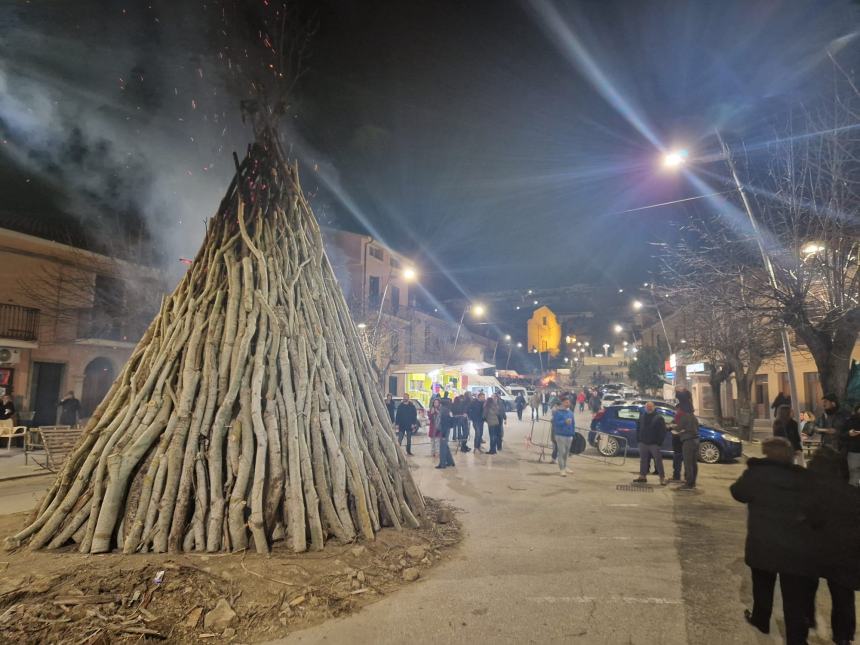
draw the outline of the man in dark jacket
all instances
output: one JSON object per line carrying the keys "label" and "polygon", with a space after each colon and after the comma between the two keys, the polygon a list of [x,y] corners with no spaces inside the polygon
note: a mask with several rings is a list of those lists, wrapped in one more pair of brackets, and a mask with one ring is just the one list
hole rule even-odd
{"label": "man in dark jacket", "polygon": [[57,406],[61,408],[59,424],[61,425],[76,426],[78,422],[81,408],[79,400],[75,396],[73,391],[69,391],[66,395]]}
{"label": "man in dark jacket", "polygon": [[822,400],[823,412],[816,422],[816,429],[821,435],[821,445],[838,451],[840,448],[840,438],[847,420],[847,415],[840,408],[838,398],[835,394],[829,394],[824,396]]}
{"label": "man in dark jacket", "polygon": [[395,424],[397,428],[398,443],[402,444],[404,435],[406,436],[407,444],[406,453],[411,456],[411,436],[418,423],[417,409],[411,401],[408,394],[404,394],[403,398],[400,404],[397,408],[395,418]]}
{"label": "man in dark jacket", "polygon": [[823,518],[823,524],[817,536],[816,547],[810,555],[818,563],[819,571],[808,599],[809,612],[814,612],[815,596],[819,577],[826,578],[831,597],[831,626],[833,641],[839,644],[847,644],[854,640],[856,625],[855,590],[860,589],[860,489],[848,485],[846,464],[843,455],[831,449],[824,447],[818,450],[810,461],[808,469],[811,475],[814,500]]}
{"label": "man in dark jacket", "polygon": [[439,417],[438,421],[439,427],[439,438],[440,442],[439,449],[440,460],[436,468],[441,469],[455,466],[448,443],[450,437],[454,427],[454,418],[451,412],[451,401],[443,397],[439,412]]}
{"label": "man in dark jacket", "polygon": [[480,453],[483,439],[483,430],[484,424],[483,411],[485,400],[485,394],[481,391],[471,402],[469,406],[468,413],[470,419],[473,425],[475,433],[474,440],[474,449]]}
{"label": "man in dark jacket", "polygon": [[794,450],[788,441],[779,437],[771,437],[762,442],[763,459],[752,458],[747,461],[747,469],[730,488],[732,496],[738,501],[748,505],[748,516],[745,561],[752,571],[753,609],[744,611],[747,621],[763,633],[769,633],[775,581],[778,573],[783,599],[783,610],[786,626],[786,642],[790,645],[805,644],[811,620],[808,597],[819,576],[818,566],[811,555],[819,539],[813,527],[821,524],[821,514],[815,503],[811,476],[806,470],[793,464]]}
{"label": "man in dark jacket", "polygon": [[390,419],[391,423],[394,423],[395,419],[396,404],[393,400],[392,395],[388,393],[385,398],[385,403]]}
{"label": "man in dark jacket", "polygon": [[677,435],[682,445],[683,462],[684,466],[685,484],[675,490],[694,490],[696,486],[698,464],[699,438],[698,434],[699,424],[694,414],[685,411],[684,404],[679,404],[676,408],[673,433]]}
{"label": "man in dark jacket", "polygon": [[667,431],[664,419],[656,410],[654,403],[649,401],[645,405],[644,411],[640,416],[637,429],[638,447],[640,458],[640,476],[633,481],[637,483],[646,483],[650,460],[654,459],[657,472],[659,476],[661,485],[666,485],[666,481],[661,450]]}

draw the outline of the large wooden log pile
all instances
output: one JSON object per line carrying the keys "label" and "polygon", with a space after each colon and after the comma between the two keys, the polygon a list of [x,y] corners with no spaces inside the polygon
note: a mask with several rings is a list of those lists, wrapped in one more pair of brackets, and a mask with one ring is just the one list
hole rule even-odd
{"label": "large wooden log pile", "polygon": [[74,540],[81,552],[222,551],[250,548],[267,553],[273,542],[284,538],[293,550],[321,549],[329,537],[348,542],[360,536],[371,540],[382,526],[415,527],[425,505],[389,425],[387,413],[324,249],[317,222],[300,188],[297,166],[288,164],[274,134],[266,129],[249,150],[208,228],[205,241],[188,273],[162,307],[120,375],[86,427],[81,440],[26,528],[6,541],[12,547],[25,543],[32,549],[60,547]]}

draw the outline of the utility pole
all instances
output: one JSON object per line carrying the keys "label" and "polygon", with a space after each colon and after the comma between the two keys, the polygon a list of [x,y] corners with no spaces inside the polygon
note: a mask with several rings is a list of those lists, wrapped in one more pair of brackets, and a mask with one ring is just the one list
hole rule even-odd
{"label": "utility pole", "polygon": [[[716,135],[721,145],[734,181],[754,232],[756,241],[768,276],[771,287],[775,292],[779,289],[772,263],[765,246],[765,240],[758,223],[753,213],[747,196],[740,181],[730,150],[719,131],[716,131]],[[781,324],[780,331],[790,390],[796,420],[800,421],[800,404],[797,387],[788,328],[785,324]]]}

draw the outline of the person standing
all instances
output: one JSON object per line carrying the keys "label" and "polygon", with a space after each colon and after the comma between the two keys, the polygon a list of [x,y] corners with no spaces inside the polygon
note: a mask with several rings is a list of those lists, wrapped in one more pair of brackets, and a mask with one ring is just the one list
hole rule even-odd
{"label": "person standing", "polygon": [[734,499],[748,506],[748,515],[745,560],[751,571],[753,591],[753,609],[743,612],[747,622],[763,633],[769,633],[775,583],[778,574],[783,600],[783,610],[786,627],[786,640],[789,645],[805,644],[811,621],[809,595],[814,589],[819,573],[813,554],[818,541],[813,527],[821,521],[814,499],[812,479],[808,471],[793,464],[794,450],[788,440],[773,436],[762,443],[763,458],[750,458],[747,462],[747,469],[729,489]]}
{"label": "person standing", "polygon": [[468,411],[472,401],[471,392],[466,392],[465,394],[456,398],[452,410],[456,417],[457,437],[460,443],[460,451],[465,453],[471,451],[467,444],[469,436],[469,424]]}
{"label": "person standing", "polygon": [[592,395],[590,399],[590,409],[593,414],[595,414],[600,411],[601,403],[600,398],[596,391],[592,391]]}
{"label": "person standing", "polygon": [[785,438],[792,446],[795,452],[795,463],[802,465],[803,457],[803,453],[801,440],[798,423],[792,417],[792,408],[788,405],[781,405],[776,410],[776,417],[774,420],[772,428],[773,436]]}
{"label": "person standing", "polygon": [[387,393],[385,399],[385,403],[392,425],[395,421],[395,412],[397,407],[395,402],[393,400],[391,393]]}
{"label": "person standing", "polygon": [[682,447],[685,483],[676,490],[694,490],[696,486],[697,474],[697,464],[699,445],[699,438],[698,434],[699,424],[694,414],[687,412],[682,408],[682,403],[676,407],[675,428],[672,433],[677,433]]}
{"label": "person standing", "polygon": [[773,412],[773,416],[776,417],[779,409],[783,405],[791,407],[791,397],[780,391],[776,396],[774,400],[770,406]]}
{"label": "person standing", "polygon": [[407,455],[413,456],[411,449],[411,440],[413,432],[418,422],[417,410],[406,392],[401,402],[396,411],[395,418],[395,424],[397,428],[398,443],[402,445],[404,434],[406,438],[406,451]]}
{"label": "person standing", "polygon": [[838,452],[840,448],[840,440],[846,421],[846,415],[840,410],[838,398],[835,394],[828,394],[822,398],[823,412],[819,417],[816,423],[816,430],[821,436],[821,445],[832,449]]}
{"label": "person standing", "polygon": [[498,392],[493,395],[496,400],[498,406],[500,421],[498,438],[497,439],[497,450],[499,453],[502,449],[505,426],[507,422],[507,413],[505,403]]}
{"label": "person standing", "polygon": [[816,451],[809,463],[809,471],[812,476],[814,501],[824,519],[815,544],[820,545],[811,555],[816,559],[820,569],[808,599],[808,606],[814,622],[815,595],[819,576],[826,579],[831,597],[831,631],[834,642],[841,644],[851,643],[854,639],[856,624],[855,591],[860,588],[860,490],[847,484],[844,456],[826,447]]}
{"label": "person standing", "polygon": [[483,411],[485,400],[485,393],[479,392],[477,396],[471,402],[469,408],[469,416],[474,428],[475,433],[474,440],[474,448],[477,453],[482,451],[484,420]]}
{"label": "person standing", "polygon": [[579,412],[583,412],[585,407],[586,395],[584,390],[580,390],[577,396],[577,400],[578,408]]}
{"label": "person standing", "polygon": [[656,410],[654,403],[650,401],[645,404],[644,412],[640,416],[637,429],[638,447],[640,458],[640,473],[638,478],[633,481],[637,483],[646,483],[650,462],[652,458],[655,462],[656,471],[659,476],[660,485],[666,485],[667,481],[665,475],[661,449],[667,430],[664,419]]}
{"label": "person standing", "polygon": [[494,396],[486,399],[483,411],[483,417],[487,424],[490,438],[490,449],[487,454],[496,454],[498,450],[498,445],[500,441],[500,436],[502,420],[498,399]]}
{"label": "person standing", "polygon": [[519,392],[515,400],[516,409],[518,420],[522,422],[523,411],[526,404],[525,398],[521,392]]}
{"label": "person standing", "polygon": [[16,413],[16,409],[11,396],[7,394],[0,399],[0,420],[13,419]]}
{"label": "person standing", "polygon": [[849,484],[856,487],[860,487],[860,405],[856,406],[852,415],[846,422],[844,430],[844,437],[843,442],[847,450],[847,458],[849,474]]}
{"label": "person standing", "polygon": [[448,442],[450,435],[453,431],[454,425],[454,418],[451,412],[451,400],[443,397],[440,401],[441,406],[439,413],[439,452],[440,460],[436,468],[441,469],[455,466]]}
{"label": "person standing", "polygon": [[80,412],[80,402],[75,396],[73,391],[69,391],[57,406],[61,408],[59,425],[77,426]]}
{"label": "person standing", "polygon": [[560,475],[565,478],[568,473],[573,473],[567,466],[567,459],[569,454],[575,431],[574,416],[570,409],[570,400],[566,397],[560,400],[559,406],[553,411],[552,422],[553,433],[555,438],[555,445],[557,449],[557,459]]}
{"label": "person standing", "polygon": [[550,397],[549,393],[544,389],[541,394],[542,413],[545,417],[549,409],[550,403]]}
{"label": "person standing", "polygon": [[441,405],[441,400],[438,398],[431,400],[431,406],[428,412],[429,428],[428,435],[431,442],[431,457],[435,459],[440,442],[439,438],[440,434],[440,430],[439,426]]}
{"label": "person standing", "polygon": [[683,385],[679,385],[676,390],[677,407],[690,415],[694,414],[694,409],[692,397],[692,393]]}
{"label": "person standing", "polygon": [[531,410],[531,417],[533,421],[538,420],[540,416],[541,397],[539,393],[535,391],[530,398],[529,402]]}

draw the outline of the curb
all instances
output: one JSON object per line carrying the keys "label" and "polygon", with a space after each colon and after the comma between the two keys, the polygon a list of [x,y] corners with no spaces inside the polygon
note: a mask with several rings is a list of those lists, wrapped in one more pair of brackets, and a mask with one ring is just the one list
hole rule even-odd
{"label": "curb", "polygon": [[0,477],[0,484],[6,482],[13,481],[30,478],[40,477],[52,475],[55,476],[56,474],[49,471],[34,473],[27,474],[4,477]]}

